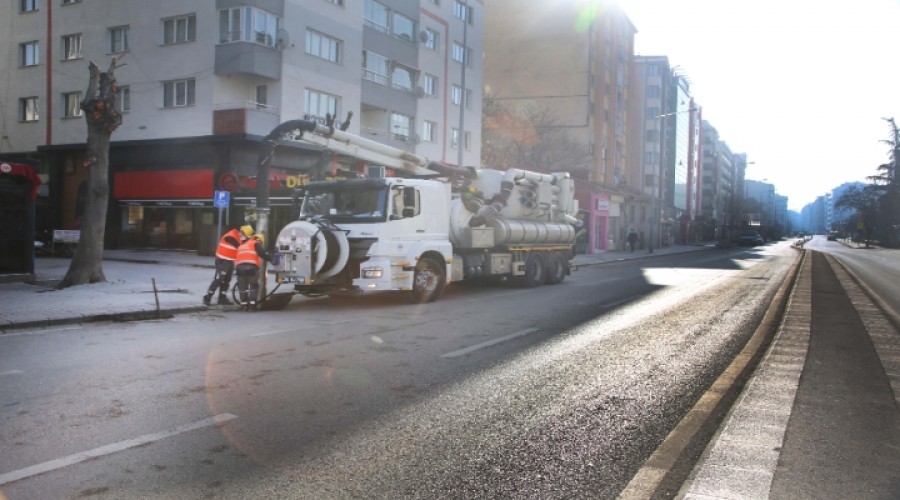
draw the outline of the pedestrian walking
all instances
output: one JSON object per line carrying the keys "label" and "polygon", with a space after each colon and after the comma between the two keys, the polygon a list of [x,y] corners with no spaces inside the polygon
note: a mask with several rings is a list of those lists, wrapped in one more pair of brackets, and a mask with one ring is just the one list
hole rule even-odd
{"label": "pedestrian walking", "polygon": [[637,234],[633,228],[632,228],[627,236],[627,242],[630,248],[630,252],[634,252],[637,243],[639,238]]}
{"label": "pedestrian walking", "polygon": [[263,259],[272,264],[272,257],[265,251],[263,234],[255,234],[239,246],[235,262],[240,300],[244,311],[256,311],[258,307],[259,293],[259,273]]}
{"label": "pedestrian walking", "polygon": [[217,289],[219,290],[218,305],[228,305],[232,304],[227,295],[234,269],[235,260],[241,244],[253,235],[253,228],[247,224],[237,229],[232,229],[223,234],[220,239],[215,254],[215,274],[206,294],[203,298],[203,303],[207,306],[211,304],[211,299]]}

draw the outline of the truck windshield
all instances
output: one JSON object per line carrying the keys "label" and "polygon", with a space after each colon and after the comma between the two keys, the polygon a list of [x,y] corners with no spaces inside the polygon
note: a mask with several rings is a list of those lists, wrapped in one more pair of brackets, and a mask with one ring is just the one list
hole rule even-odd
{"label": "truck windshield", "polygon": [[388,188],[384,185],[375,186],[367,185],[341,185],[334,183],[329,186],[311,187],[306,190],[301,212],[302,216],[325,218],[334,222],[354,223],[375,222],[383,222],[386,218],[386,213]]}

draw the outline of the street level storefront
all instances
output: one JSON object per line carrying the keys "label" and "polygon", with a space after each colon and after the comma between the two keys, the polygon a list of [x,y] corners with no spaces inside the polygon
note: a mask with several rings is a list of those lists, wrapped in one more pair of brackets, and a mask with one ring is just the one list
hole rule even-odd
{"label": "street level storefront", "polygon": [[[202,254],[211,255],[218,240],[218,229],[241,225],[255,216],[257,177],[227,172],[216,178],[214,171],[207,169],[192,170],[146,171],[119,172],[114,175],[113,190],[120,214],[119,241],[121,248],[155,248],[195,250]],[[309,182],[310,176],[304,173],[271,172],[270,177],[270,224],[273,229],[289,223],[292,190]],[[214,191],[229,191],[230,206],[220,209],[213,206]]]}
{"label": "street level storefront", "polygon": [[576,179],[576,198],[579,203],[580,210],[584,225],[583,241],[577,244],[579,251],[589,254],[615,249],[615,236],[619,225],[621,197],[613,195],[586,181]]}
{"label": "street level storefront", "polygon": [[28,281],[34,279],[35,201],[41,180],[36,173],[35,163],[0,157],[0,229],[0,281]]}
{"label": "street level storefront", "polygon": [[[110,149],[110,190],[105,247],[191,250],[211,255],[218,239],[220,216],[222,228],[240,225],[253,216],[255,209],[260,138],[243,134],[160,140],[112,142]],[[48,163],[51,181],[58,188],[51,191],[53,214],[42,225],[56,229],[79,229],[89,168],[83,161],[86,145],[49,145],[40,149]],[[279,147],[273,158],[270,179],[270,229],[287,224],[289,218],[292,189],[324,171],[321,150],[296,146]],[[220,209],[213,206],[213,195],[220,189],[231,194],[229,207]]]}

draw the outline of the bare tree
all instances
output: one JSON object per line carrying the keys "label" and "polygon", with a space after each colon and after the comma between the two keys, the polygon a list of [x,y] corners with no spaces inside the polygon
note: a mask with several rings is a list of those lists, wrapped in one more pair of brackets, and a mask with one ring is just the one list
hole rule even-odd
{"label": "bare tree", "polygon": [[849,208],[853,209],[857,212],[850,220],[855,221],[860,228],[855,239],[859,240],[864,239],[868,248],[871,244],[878,215],[878,206],[881,193],[878,186],[870,185],[862,187],[852,186],[846,190],[843,194],[835,203],[835,208]]}
{"label": "bare tree", "polygon": [[113,58],[107,72],[102,72],[92,60],[89,65],[90,77],[86,93],[80,105],[85,117],[88,129],[87,148],[87,164],[89,171],[87,183],[88,191],[79,240],[79,244],[65,276],[56,288],[107,281],[102,269],[102,259],[109,192],[109,148],[111,135],[122,122],[122,118],[115,108],[115,101],[118,90],[114,73],[117,61]]}
{"label": "bare tree", "polygon": [[487,96],[483,102],[483,131],[482,162],[487,166],[500,169],[521,168],[543,172],[562,171],[575,172],[588,170],[590,162],[590,153],[588,147],[572,138],[570,133],[554,110],[540,106],[526,106],[521,112],[514,112],[494,99]]}

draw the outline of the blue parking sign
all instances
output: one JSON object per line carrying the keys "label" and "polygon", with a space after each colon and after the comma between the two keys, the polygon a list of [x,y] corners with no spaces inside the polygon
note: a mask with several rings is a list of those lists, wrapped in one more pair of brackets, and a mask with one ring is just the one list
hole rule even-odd
{"label": "blue parking sign", "polygon": [[214,206],[217,208],[228,208],[230,201],[230,191],[220,191],[218,190],[214,192]]}

